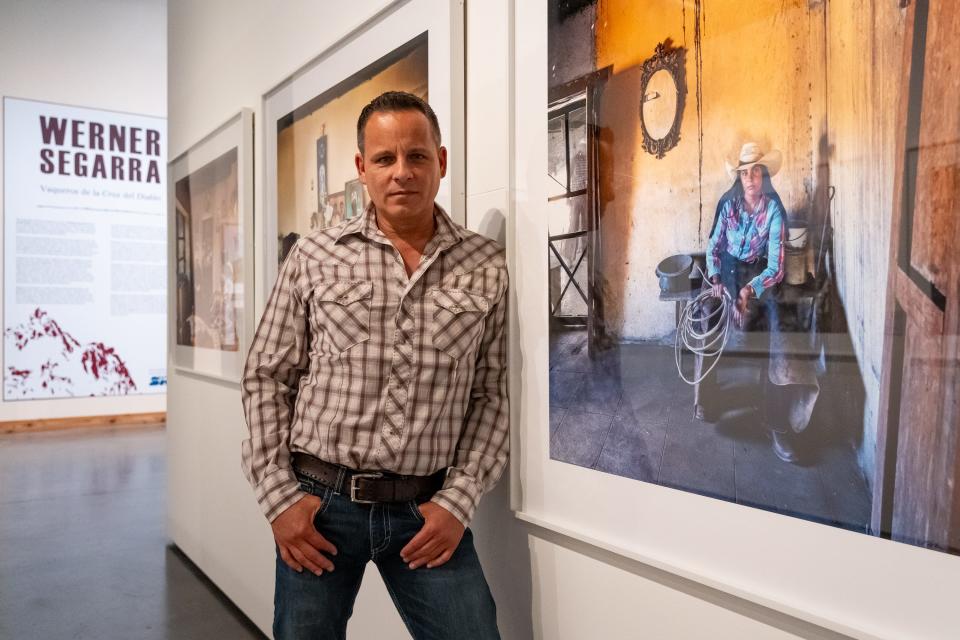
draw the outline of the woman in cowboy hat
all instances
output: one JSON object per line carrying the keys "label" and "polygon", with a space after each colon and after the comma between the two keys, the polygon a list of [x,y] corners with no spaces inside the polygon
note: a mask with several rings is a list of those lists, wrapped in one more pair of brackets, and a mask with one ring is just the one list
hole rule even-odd
{"label": "woman in cowboy hat", "polygon": [[[707,274],[715,297],[721,299],[726,289],[734,306],[731,311],[736,327],[746,331],[764,330],[769,331],[771,347],[781,342],[775,337],[780,331],[775,295],[777,286],[784,276],[784,248],[786,225],[786,211],[770,179],[780,170],[782,158],[778,150],[763,151],[758,143],[748,141],[742,148],[736,162],[727,162],[727,170],[735,182],[719,201],[706,252]],[[695,411],[698,418],[706,419],[707,407],[713,404],[716,380],[714,372],[695,387]],[[786,430],[779,429],[777,425],[769,425],[772,431],[774,451],[781,459],[791,462],[796,461],[796,453]],[[777,388],[768,382],[767,370],[764,366],[765,400],[776,403]],[[698,358],[698,375],[703,365],[702,358]]]}

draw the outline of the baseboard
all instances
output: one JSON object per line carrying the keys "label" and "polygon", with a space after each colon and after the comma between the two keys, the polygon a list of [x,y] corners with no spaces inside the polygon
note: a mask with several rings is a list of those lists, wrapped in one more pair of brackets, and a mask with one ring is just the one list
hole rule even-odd
{"label": "baseboard", "polygon": [[92,428],[103,427],[110,428],[131,426],[164,424],[166,419],[166,412],[144,413],[73,417],[46,419],[4,421],[0,422],[0,433],[40,432],[81,428]]}

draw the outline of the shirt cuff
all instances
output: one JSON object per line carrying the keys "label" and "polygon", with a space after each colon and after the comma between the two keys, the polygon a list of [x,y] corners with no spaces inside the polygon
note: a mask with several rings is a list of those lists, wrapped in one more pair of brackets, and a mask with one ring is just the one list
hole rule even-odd
{"label": "shirt cuff", "polygon": [[750,281],[748,284],[753,290],[756,298],[759,300],[765,290],[762,284],[762,279],[758,276]]}
{"label": "shirt cuff", "polygon": [[444,487],[432,497],[431,501],[444,508],[456,517],[464,527],[468,527],[474,515],[482,493],[471,478],[462,475],[456,478],[448,477]]}
{"label": "shirt cuff", "polygon": [[255,494],[256,499],[267,520],[272,523],[277,517],[307,494],[300,489],[300,484],[292,469],[279,469],[264,477],[257,487]]}

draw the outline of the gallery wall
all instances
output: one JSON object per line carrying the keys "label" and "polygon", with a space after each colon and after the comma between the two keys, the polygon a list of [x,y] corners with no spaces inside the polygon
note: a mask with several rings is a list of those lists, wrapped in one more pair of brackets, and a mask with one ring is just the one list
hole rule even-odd
{"label": "gallery wall", "polygon": [[[502,636],[511,640],[530,638],[577,640],[587,637],[754,638],[759,640],[836,636],[799,621],[573,539],[517,520],[510,510],[511,496],[524,490],[516,476],[511,480],[505,479],[482,503],[473,524],[479,553],[497,603]],[[172,539],[265,632],[271,624],[274,556],[269,530],[240,471],[240,441],[245,431],[237,386],[171,371],[169,425],[169,528]],[[348,10],[331,11],[305,0],[268,6],[252,0],[196,2],[170,1],[170,155],[176,156],[246,105],[260,117],[261,95],[385,5],[387,1],[355,0]],[[513,1],[467,2],[466,7],[467,41],[467,226],[502,240],[508,231],[516,193],[512,190],[513,88]],[[372,566],[364,581],[349,631],[352,638],[407,638],[407,634]],[[514,348],[510,366],[515,380],[525,375],[519,352]],[[262,174],[256,173],[257,191],[261,193]],[[507,247],[510,254],[522,249],[514,243]],[[514,465],[519,464],[523,452],[517,449]]]}
{"label": "gallery wall", "polygon": [[[80,3],[63,0],[36,2],[28,0],[6,0],[0,9],[0,95],[11,97],[159,117],[166,117],[166,0],[96,0]],[[162,394],[0,402],[0,422],[90,416],[163,412],[167,398]],[[164,336],[143,336],[143,340],[159,340]],[[17,185],[3,185],[5,190]],[[0,159],[0,176],[4,168]]]}

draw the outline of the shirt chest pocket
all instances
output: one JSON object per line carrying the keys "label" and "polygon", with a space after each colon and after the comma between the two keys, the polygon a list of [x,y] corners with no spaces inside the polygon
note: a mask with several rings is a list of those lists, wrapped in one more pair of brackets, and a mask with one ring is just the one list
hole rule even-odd
{"label": "shirt chest pocket", "polygon": [[312,328],[322,335],[321,349],[328,353],[340,353],[370,338],[370,319],[373,290],[372,281],[337,281],[320,285],[314,291],[312,307]]}
{"label": "shirt chest pocket", "polygon": [[461,290],[435,289],[429,292],[433,302],[433,315],[430,335],[435,348],[446,353],[452,357],[458,359],[475,350],[482,334],[489,305],[487,299],[480,295]]}

